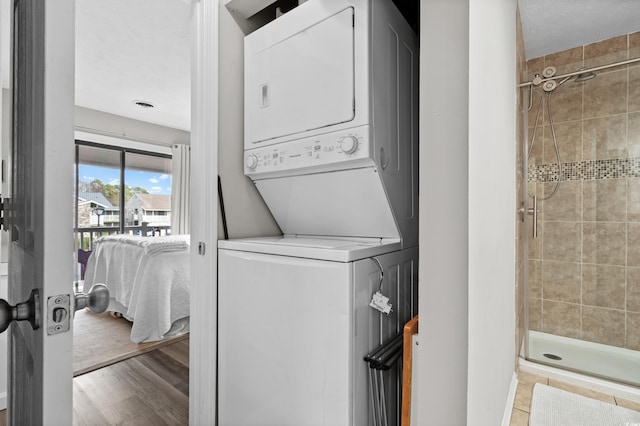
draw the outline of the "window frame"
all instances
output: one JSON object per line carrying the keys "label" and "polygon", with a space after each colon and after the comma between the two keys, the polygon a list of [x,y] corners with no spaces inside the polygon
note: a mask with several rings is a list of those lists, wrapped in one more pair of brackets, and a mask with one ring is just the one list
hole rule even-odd
{"label": "window frame", "polygon": [[119,212],[119,225],[118,234],[124,234],[126,225],[125,220],[125,185],[126,153],[144,155],[172,160],[172,155],[168,154],[118,146],[88,141],[76,138],[75,141],[75,203],[74,214],[75,230],[79,229],[79,221],[77,203],[79,192],[79,168],[80,146],[85,146],[119,152],[120,160],[120,188],[119,201],[120,205]]}

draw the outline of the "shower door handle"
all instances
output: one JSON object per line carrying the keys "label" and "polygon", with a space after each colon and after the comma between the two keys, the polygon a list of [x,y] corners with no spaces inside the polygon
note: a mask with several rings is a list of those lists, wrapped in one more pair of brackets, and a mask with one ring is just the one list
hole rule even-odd
{"label": "shower door handle", "polygon": [[538,214],[537,197],[535,194],[533,197],[533,206],[532,208],[528,208],[528,214],[533,216],[533,238],[537,238],[538,234]]}

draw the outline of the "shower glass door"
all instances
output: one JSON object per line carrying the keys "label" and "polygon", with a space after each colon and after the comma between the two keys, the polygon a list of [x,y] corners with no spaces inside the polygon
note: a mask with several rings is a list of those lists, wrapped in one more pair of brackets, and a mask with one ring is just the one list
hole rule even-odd
{"label": "shower glass door", "polygon": [[[528,155],[527,183],[529,195],[528,208],[532,207],[533,195],[537,197],[537,238],[532,235],[532,216],[527,214],[529,234],[528,257],[527,340],[525,350],[527,359],[640,386],[640,235],[640,62],[614,66],[567,78],[562,75],[640,57],[640,33],[635,33],[529,60],[526,67],[530,82],[537,75],[555,82],[543,90],[544,82],[533,89],[531,107],[525,117],[528,128]],[[529,103],[529,88],[523,88],[525,104],[525,111]]]}

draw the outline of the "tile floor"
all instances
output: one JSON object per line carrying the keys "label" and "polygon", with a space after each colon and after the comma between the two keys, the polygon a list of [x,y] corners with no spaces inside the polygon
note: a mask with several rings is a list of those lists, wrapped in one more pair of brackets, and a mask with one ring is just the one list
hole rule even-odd
{"label": "tile floor", "polygon": [[512,412],[511,421],[510,426],[528,426],[530,406],[534,383],[541,383],[581,395],[634,410],[640,411],[640,402],[630,400],[588,389],[583,388],[553,379],[535,375],[521,371],[518,375],[519,380]]}

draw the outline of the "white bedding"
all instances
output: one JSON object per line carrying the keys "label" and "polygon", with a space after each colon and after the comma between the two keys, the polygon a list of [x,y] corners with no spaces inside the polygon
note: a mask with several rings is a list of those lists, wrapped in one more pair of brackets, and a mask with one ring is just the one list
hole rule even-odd
{"label": "white bedding", "polygon": [[189,235],[161,237],[147,237],[124,235],[104,236],[95,241],[93,251],[87,264],[84,286],[86,292],[94,283],[103,283],[109,288],[111,300],[108,310],[119,312],[132,322],[131,340],[135,343],[158,340],[188,331],[190,280],[189,255]]}

